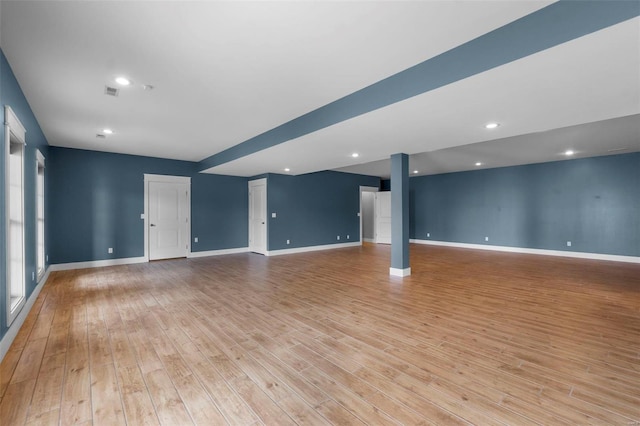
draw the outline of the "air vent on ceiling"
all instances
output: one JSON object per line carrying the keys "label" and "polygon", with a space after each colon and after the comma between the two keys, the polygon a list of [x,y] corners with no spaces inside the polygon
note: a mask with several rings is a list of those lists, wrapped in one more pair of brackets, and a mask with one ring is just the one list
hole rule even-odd
{"label": "air vent on ceiling", "polygon": [[96,133],[96,138],[101,139],[106,139],[106,135],[104,134],[102,134],[98,133],[97,135]]}
{"label": "air vent on ceiling", "polygon": [[119,89],[107,86],[105,86],[105,90],[104,92],[106,95],[113,96],[117,97],[119,93]]}

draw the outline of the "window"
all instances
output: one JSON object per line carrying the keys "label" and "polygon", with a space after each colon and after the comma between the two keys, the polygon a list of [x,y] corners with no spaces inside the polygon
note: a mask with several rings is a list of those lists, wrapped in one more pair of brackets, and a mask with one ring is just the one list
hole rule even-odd
{"label": "window", "polygon": [[7,106],[5,110],[5,145],[6,189],[5,193],[7,210],[7,305],[7,324],[10,325],[25,304],[25,265],[24,228],[24,167],[25,135],[26,131],[11,109]]}
{"label": "window", "polygon": [[44,274],[45,270],[45,202],[44,204],[45,198],[45,161],[44,157],[38,149],[36,152],[36,234],[37,245],[36,256],[36,265],[38,280],[40,280]]}

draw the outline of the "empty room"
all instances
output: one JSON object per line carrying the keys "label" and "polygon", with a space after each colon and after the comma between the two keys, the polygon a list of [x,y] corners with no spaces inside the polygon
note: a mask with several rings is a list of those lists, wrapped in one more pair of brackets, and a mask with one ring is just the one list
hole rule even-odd
{"label": "empty room", "polygon": [[0,0],[0,273],[0,425],[380,425],[640,425],[640,1],[590,1],[62,1]]}

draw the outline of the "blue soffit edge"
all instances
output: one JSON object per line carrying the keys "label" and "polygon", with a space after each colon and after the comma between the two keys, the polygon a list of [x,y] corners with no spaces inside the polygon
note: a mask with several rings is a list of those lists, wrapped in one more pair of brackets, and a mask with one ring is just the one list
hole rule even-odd
{"label": "blue soffit edge", "polygon": [[199,170],[205,170],[243,157],[349,119],[438,88],[536,53],[636,17],[640,14],[640,2],[634,0],[608,1],[561,0],[459,46],[301,116],[261,134],[202,160],[199,164]]}

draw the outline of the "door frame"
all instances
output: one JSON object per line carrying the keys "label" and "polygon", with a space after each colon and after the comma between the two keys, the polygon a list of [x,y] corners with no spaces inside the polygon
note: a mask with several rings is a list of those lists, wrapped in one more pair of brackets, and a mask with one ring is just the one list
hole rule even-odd
{"label": "door frame", "polygon": [[164,183],[178,183],[187,184],[187,230],[186,234],[187,238],[186,258],[191,254],[191,177],[166,175],[148,174],[144,173],[144,211],[141,218],[144,220],[144,258],[146,262],[150,262],[149,247],[149,224],[148,220],[149,204],[149,182]]}
{"label": "door frame", "polygon": [[[361,186],[359,188],[359,215],[358,213],[359,218],[360,240],[360,245],[362,245],[364,240],[363,235],[363,228],[362,205],[362,196],[363,192],[379,192],[379,187]],[[375,225],[375,216],[374,218],[374,227]],[[375,207],[374,210],[375,212]]]}
{"label": "door frame", "polygon": [[[247,244],[249,252],[259,253],[267,256],[268,250],[268,228],[269,224],[268,217],[268,182],[267,178],[261,178],[248,181],[248,239]],[[265,190],[265,206],[264,221],[265,225],[264,230],[264,240],[265,244],[264,251],[252,251],[251,240],[251,190],[253,186],[256,186],[264,184]]]}

